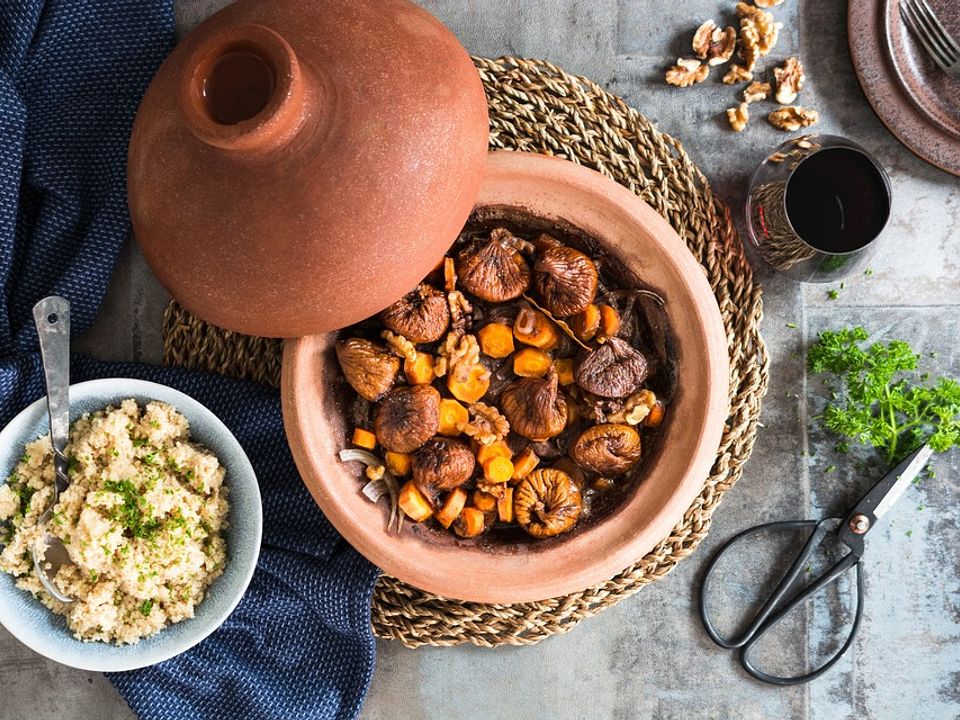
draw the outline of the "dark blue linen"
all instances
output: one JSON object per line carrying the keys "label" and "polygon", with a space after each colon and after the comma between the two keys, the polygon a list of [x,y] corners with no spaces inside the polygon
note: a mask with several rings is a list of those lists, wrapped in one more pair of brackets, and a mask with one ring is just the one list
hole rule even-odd
{"label": "dark blue linen", "polygon": [[[70,300],[74,333],[87,329],[95,316],[119,250],[129,231],[125,192],[125,162],[130,127],[142,92],[173,43],[172,0],[0,0],[0,283],[0,424],[44,394],[31,307],[42,296],[56,293]],[[107,376],[139,377],[176,387],[204,403],[227,424],[246,450],[260,480],[266,525],[260,561],[247,595],[221,628],[193,650],[152,668],[109,676],[141,720],[327,719],[356,717],[369,684],[374,662],[374,645],[370,627],[370,598],[377,571],[342,540],[317,509],[301,483],[285,441],[278,395],[271,389],[208,374],[151,366],[103,363],[77,357],[73,370],[75,381]]]}

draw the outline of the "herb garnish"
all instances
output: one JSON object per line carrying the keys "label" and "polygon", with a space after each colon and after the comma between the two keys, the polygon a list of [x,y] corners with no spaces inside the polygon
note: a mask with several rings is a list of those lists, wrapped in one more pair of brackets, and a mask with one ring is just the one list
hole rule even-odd
{"label": "herb garnish", "polygon": [[151,613],[154,602],[151,598],[143,601],[139,607],[139,611],[143,616],[148,617]]}
{"label": "herb garnish", "polygon": [[960,382],[952,378],[942,377],[932,384],[923,384],[917,373],[918,354],[904,341],[876,342],[865,348],[860,347],[870,335],[861,327],[821,332],[808,353],[808,367],[812,373],[831,373],[839,382],[837,395],[826,407],[821,417],[827,429],[881,450],[891,466],[925,442],[938,453],[960,445]]}
{"label": "herb garnish", "polygon": [[148,517],[141,511],[140,506],[143,501],[143,497],[130,479],[119,480],[109,480],[104,483],[104,488],[108,491],[120,494],[123,500],[122,505],[113,507],[110,511],[109,518],[115,522],[119,522],[129,536],[148,539],[153,537],[160,528],[162,524],[160,520]]}

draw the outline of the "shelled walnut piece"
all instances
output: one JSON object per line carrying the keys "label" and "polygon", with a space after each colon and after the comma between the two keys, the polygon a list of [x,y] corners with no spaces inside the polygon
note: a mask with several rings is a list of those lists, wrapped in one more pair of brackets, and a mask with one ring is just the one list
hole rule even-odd
{"label": "shelled walnut piece", "polygon": [[797,106],[787,106],[771,112],[768,116],[768,120],[770,124],[777,128],[785,131],[792,132],[815,124],[819,119],[819,114],[817,111]]}
{"label": "shelled walnut piece", "polygon": [[696,56],[702,60],[706,60],[708,65],[716,65],[725,63],[731,58],[735,49],[737,37],[736,31],[733,27],[719,28],[711,19],[701,25],[695,33],[692,43],[692,48]]}
{"label": "shelled walnut piece", "polygon": [[677,64],[668,69],[665,76],[666,82],[677,87],[688,87],[703,81],[709,76],[709,66],[696,60],[679,58]]}
{"label": "shelled walnut piece", "polygon": [[777,102],[786,105],[793,103],[804,84],[806,78],[801,62],[795,57],[790,57],[780,66],[773,70],[777,86],[776,97]]}
{"label": "shelled walnut piece", "polygon": [[768,98],[771,92],[771,87],[769,83],[754,81],[745,89],[743,94],[744,102],[748,104],[764,100]]}
{"label": "shelled walnut piece", "polygon": [[749,120],[748,102],[742,102],[736,107],[727,109],[727,115],[731,128],[738,133],[744,130]]}
{"label": "shelled walnut piece", "polygon": [[722,79],[723,84],[731,85],[743,82],[750,82],[753,78],[753,73],[740,65],[732,64],[727,72]]}

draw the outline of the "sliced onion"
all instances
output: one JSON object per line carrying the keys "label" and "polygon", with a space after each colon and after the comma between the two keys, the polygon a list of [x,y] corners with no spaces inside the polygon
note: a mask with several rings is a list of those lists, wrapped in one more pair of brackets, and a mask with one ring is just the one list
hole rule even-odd
{"label": "sliced onion", "polygon": [[[361,490],[362,494],[373,503],[378,502],[385,493],[389,496],[390,510],[387,527],[388,531],[392,529],[397,519],[399,507],[399,484],[395,476],[386,469],[385,462],[369,451],[355,448],[349,448],[339,451],[339,457],[342,462],[357,461],[371,467],[384,467],[384,474],[380,479],[368,482]],[[403,516],[401,512],[397,532],[401,528]]]}

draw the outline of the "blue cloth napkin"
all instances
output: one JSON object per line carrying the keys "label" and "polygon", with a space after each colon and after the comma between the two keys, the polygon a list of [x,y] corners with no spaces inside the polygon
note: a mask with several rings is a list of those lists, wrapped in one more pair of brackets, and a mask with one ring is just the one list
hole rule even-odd
{"label": "blue cloth napkin", "polygon": [[[174,40],[171,0],[0,0],[0,283],[0,424],[44,393],[31,306],[44,295],[59,294],[70,300],[73,329],[78,333],[90,327],[129,228],[125,194],[125,162],[130,129],[140,97]],[[77,358],[72,371],[76,380],[107,376],[140,377],[176,387],[204,403],[228,425],[248,453],[259,478],[264,502],[265,530],[260,562],[246,596],[220,629],[193,650],[154,667],[109,677],[141,720],[327,719],[356,717],[368,687],[374,665],[374,645],[370,625],[370,599],[377,571],[342,540],[321,514],[300,481],[285,441],[278,394],[270,389],[217,376],[160,367],[103,363]]]}

